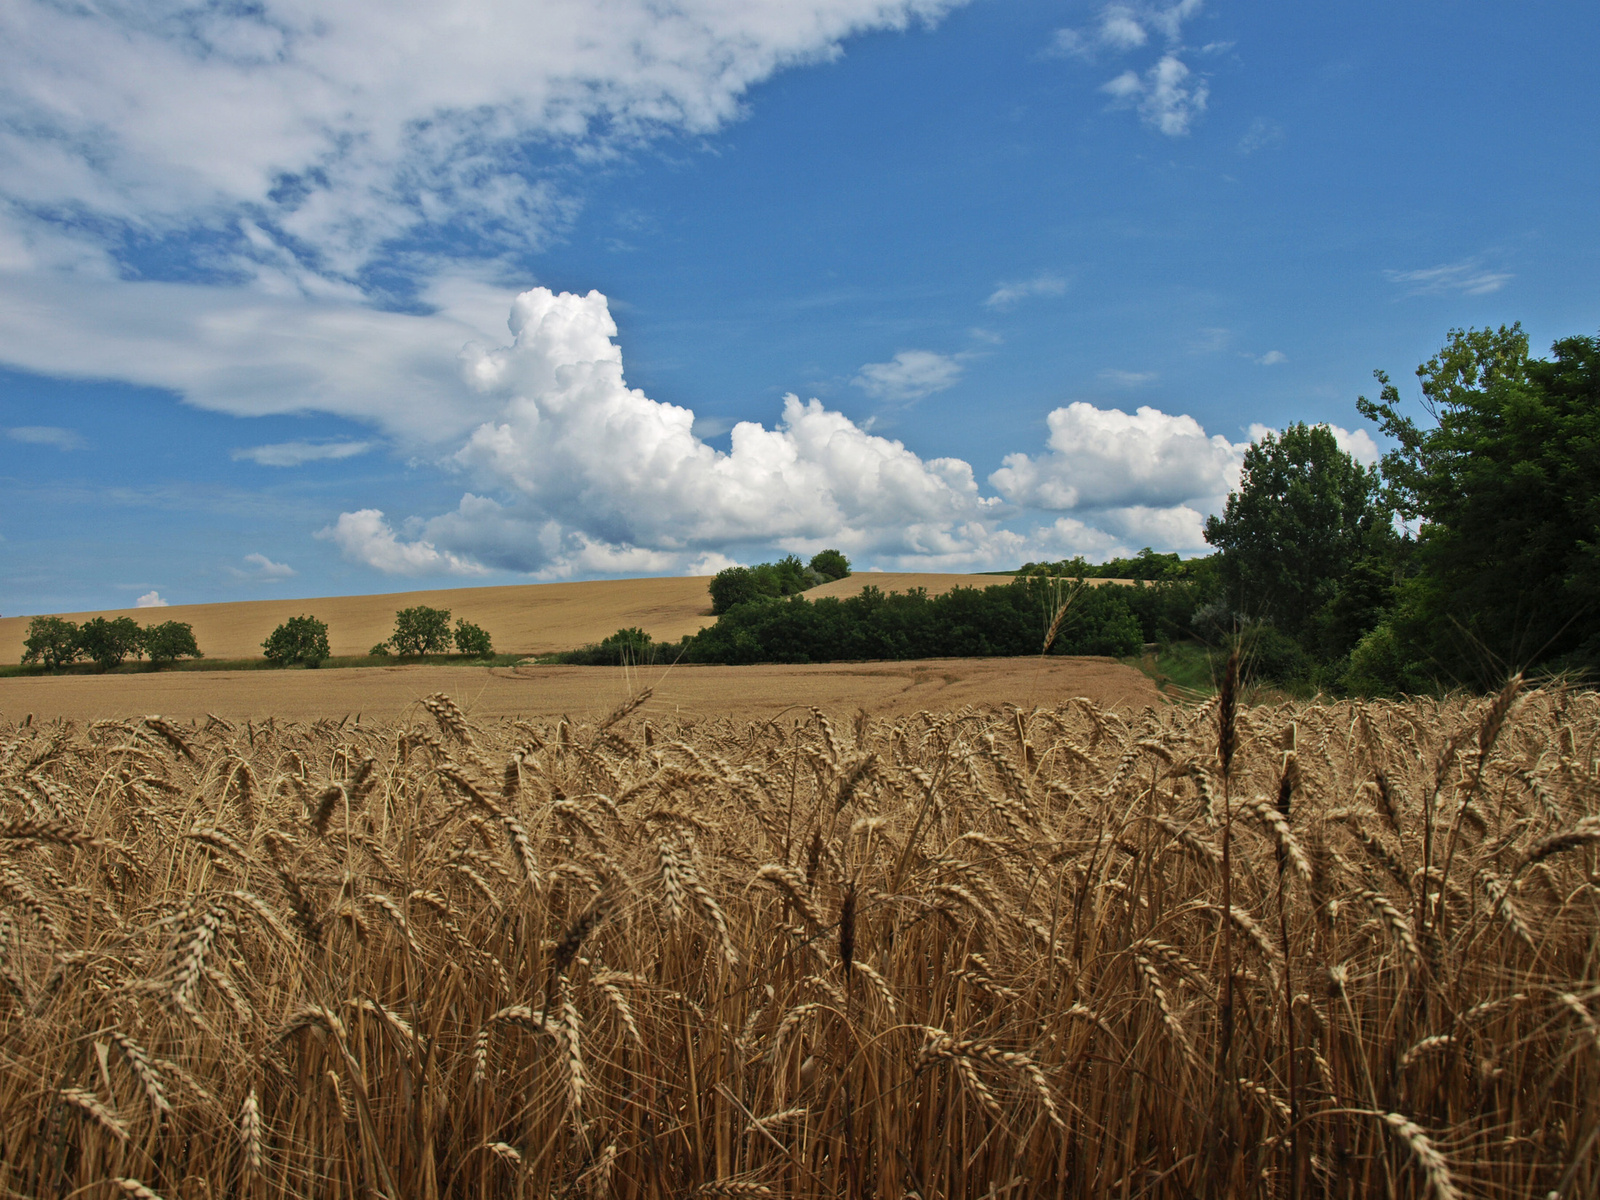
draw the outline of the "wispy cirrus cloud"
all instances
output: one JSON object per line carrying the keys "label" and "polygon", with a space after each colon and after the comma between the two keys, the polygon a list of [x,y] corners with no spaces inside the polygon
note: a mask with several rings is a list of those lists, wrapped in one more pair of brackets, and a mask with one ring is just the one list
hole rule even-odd
{"label": "wispy cirrus cloud", "polygon": [[1407,295],[1442,295],[1452,293],[1471,295],[1485,295],[1498,291],[1515,277],[1512,273],[1488,269],[1476,258],[1427,268],[1408,270],[1384,270],[1385,279],[1405,289]]}
{"label": "wispy cirrus cloud", "polygon": [[1159,376],[1157,372],[1140,372],[1106,367],[1097,373],[1097,377],[1104,382],[1120,387],[1138,387],[1155,381]]}
{"label": "wispy cirrus cloud", "polygon": [[1000,284],[985,300],[985,306],[1001,310],[1010,309],[1023,300],[1034,297],[1063,295],[1067,289],[1067,281],[1057,274],[1045,272],[1024,280]]}
{"label": "wispy cirrus cloud", "polygon": [[244,556],[243,560],[247,565],[246,570],[228,565],[227,570],[236,580],[263,581],[287,579],[298,575],[297,571],[286,563],[275,562],[262,553],[252,553]]}
{"label": "wispy cirrus cloud", "polygon": [[25,444],[51,446],[59,450],[68,451],[83,449],[87,444],[84,438],[75,430],[51,426],[19,426],[6,429],[5,434],[11,440]]}
{"label": "wispy cirrus cloud", "polygon": [[372,448],[373,443],[366,441],[322,442],[292,441],[233,450],[231,457],[236,461],[248,460],[264,466],[281,467],[292,467],[315,461],[337,461],[364,454]]}

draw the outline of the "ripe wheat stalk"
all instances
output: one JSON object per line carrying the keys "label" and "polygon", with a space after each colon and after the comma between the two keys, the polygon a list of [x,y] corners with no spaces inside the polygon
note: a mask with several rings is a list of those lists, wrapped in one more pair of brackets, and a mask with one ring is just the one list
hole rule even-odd
{"label": "ripe wheat stalk", "polygon": [[1113,713],[1081,699],[1038,710],[968,708],[887,721],[670,724],[627,704],[593,725],[474,722],[447,696],[429,696],[412,726],[182,724],[165,719],[0,728],[0,1191],[8,1195],[477,1196],[1261,1196],[1600,1195],[1600,986],[1591,949],[1600,933],[1600,699],[1516,682],[1489,699],[1250,706],[1237,688],[1203,707]]}

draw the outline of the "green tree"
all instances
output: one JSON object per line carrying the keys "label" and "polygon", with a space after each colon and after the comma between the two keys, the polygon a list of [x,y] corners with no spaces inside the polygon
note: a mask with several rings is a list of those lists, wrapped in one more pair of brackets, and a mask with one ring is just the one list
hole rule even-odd
{"label": "green tree", "polygon": [[313,669],[331,655],[326,623],[312,616],[301,615],[290,619],[274,629],[262,644],[264,655],[269,661],[279,665],[300,662]]}
{"label": "green tree", "polygon": [[24,643],[23,664],[41,662],[44,667],[53,670],[77,660],[82,653],[79,641],[79,628],[76,623],[54,616],[39,616],[31,620]]}
{"label": "green tree", "polygon": [[834,581],[848,577],[852,573],[849,559],[837,549],[824,549],[812,557],[808,565],[810,570],[830,581]]}
{"label": "green tree", "polygon": [[174,620],[148,627],[143,632],[144,649],[153,666],[174,662],[182,657],[198,658],[205,657],[198,647],[191,624]]}
{"label": "green tree", "polygon": [[451,611],[422,606],[417,606],[397,611],[395,630],[390,640],[397,654],[404,656],[446,652],[451,646]]}
{"label": "green tree", "polygon": [[493,650],[490,635],[480,627],[463,619],[457,619],[454,635],[455,645],[460,653],[482,658],[492,656]]}
{"label": "green tree", "polygon": [[712,599],[712,613],[719,616],[738,604],[759,599],[761,595],[754,576],[747,567],[735,566],[724,569],[714,576],[709,586]]}
{"label": "green tree", "polygon": [[78,645],[81,652],[105,671],[117,668],[130,653],[143,657],[143,631],[132,618],[124,616],[111,620],[98,616],[85,622],[78,631]]}
{"label": "green tree", "polygon": [[1600,670],[1600,337],[1571,337],[1554,342],[1550,360],[1529,358],[1527,335],[1516,324],[1495,329],[1451,330],[1441,351],[1417,369],[1427,425],[1400,413],[1401,393],[1384,372],[1374,372],[1382,388],[1377,402],[1361,397],[1357,407],[1398,444],[1381,462],[1390,501],[1405,518],[1420,521],[1412,571],[1401,589],[1388,639],[1375,643],[1366,659],[1412,679],[1419,674],[1489,685],[1509,670],[1541,664]]}
{"label": "green tree", "polygon": [[[1298,423],[1249,447],[1244,456],[1240,490],[1229,495],[1223,516],[1208,518],[1203,536],[1221,551],[1220,571],[1230,604],[1255,619],[1269,619],[1289,637],[1316,642],[1319,630],[1331,627],[1324,614],[1357,564],[1387,561],[1397,542],[1377,469],[1364,468],[1338,446],[1331,429]],[[1366,629],[1349,629],[1348,619],[1338,626],[1345,639],[1358,638]],[[1349,651],[1349,644],[1320,647],[1325,654],[1338,655]]]}

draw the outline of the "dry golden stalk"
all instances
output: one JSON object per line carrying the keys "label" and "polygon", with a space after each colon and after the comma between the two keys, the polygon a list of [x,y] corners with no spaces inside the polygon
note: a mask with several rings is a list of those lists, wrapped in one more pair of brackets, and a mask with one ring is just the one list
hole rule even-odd
{"label": "dry golden stalk", "polygon": [[1394,1135],[1408,1147],[1413,1157],[1422,1169],[1436,1200],[1461,1200],[1461,1193],[1455,1184],[1447,1163],[1422,1128],[1401,1114],[1391,1112],[1381,1114],[1381,1119]]}
{"label": "dry golden stalk", "polygon": [[423,706],[434,718],[442,733],[452,737],[469,747],[474,745],[471,731],[461,710],[447,694],[440,692],[424,697],[421,702]]}
{"label": "dry golden stalk", "polygon": [[1209,867],[1219,867],[1221,862],[1220,851],[1213,842],[1201,836],[1190,826],[1181,824],[1163,815],[1150,818],[1193,855],[1196,860]]}
{"label": "dry golden stalk", "polygon": [[1419,969],[1422,963],[1420,948],[1410,922],[1384,894],[1368,889],[1358,889],[1358,894],[1374,911],[1396,946],[1401,950],[1408,969]]}
{"label": "dry golden stalk", "polygon": [[126,1142],[129,1137],[128,1129],[120,1117],[92,1092],[74,1087],[61,1088],[58,1094],[61,1101],[92,1120],[100,1127],[120,1141]]}
{"label": "dry golden stalk", "polygon": [[1288,863],[1293,866],[1295,874],[1308,883],[1312,875],[1310,862],[1282,812],[1263,796],[1247,802],[1247,807],[1270,829],[1276,841],[1279,852]]}
{"label": "dry golden stalk", "polygon": [[1559,853],[1589,845],[1600,845],[1600,814],[1583,818],[1573,827],[1542,839],[1523,856],[1518,865],[1519,871]]}
{"label": "dry golden stalk", "polygon": [[144,717],[142,723],[144,727],[157,734],[173,749],[175,757],[179,755],[193,762],[197,761],[192,747],[177,727],[158,715]]}
{"label": "dry golden stalk", "polygon": [[136,1200],[163,1200],[160,1195],[136,1178],[119,1177],[111,1180],[124,1194],[132,1197]]}
{"label": "dry golden stalk", "polygon": [[110,1040],[122,1051],[124,1058],[140,1084],[154,1113],[158,1115],[173,1111],[166,1095],[164,1083],[143,1047],[119,1029],[110,1034]]}
{"label": "dry golden stalk", "polygon": [[334,783],[316,795],[317,804],[311,820],[312,827],[318,835],[323,835],[334,812],[343,802],[347,807],[350,799],[343,784]]}
{"label": "dry golden stalk", "polygon": [[240,1135],[243,1146],[247,1170],[254,1176],[260,1176],[263,1170],[262,1129],[259,1105],[256,1089],[252,1084],[241,1107],[240,1124]]}
{"label": "dry golden stalk", "polygon": [[84,848],[97,848],[105,845],[104,841],[87,833],[64,820],[19,820],[0,825],[0,840],[15,841],[26,841]]}

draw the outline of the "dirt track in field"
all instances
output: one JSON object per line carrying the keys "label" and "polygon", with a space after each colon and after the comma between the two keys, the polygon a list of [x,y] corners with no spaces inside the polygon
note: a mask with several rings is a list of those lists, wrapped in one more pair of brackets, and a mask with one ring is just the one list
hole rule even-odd
{"label": "dirt track in field", "polygon": [[157,713],[186,722],[214,714],[231,721],[276,719],[301,721],[360,714],[364,721],[399,719],[422,696],[443,690],[477,719],[516,716],[545,721],[565,715],[577,720],[598,720],[647,684],[655,691],[641,712],[660,721],[730,716],[767,719],[796,704],[847,715],[861,709],[887,718],[925,709],[953,710],[968,704],[1052,705],[1082,695],[1104,705],[1138,709],[1163,702],[1153,682],[1140,672],[1107,658],[956,659],[793,666],[682,666],[627,674],[617,668],[531,666],[511,668],[407,666],[355,669],[166,672],[144,675],[26,677],[0,678],[0,717],[7,721],[116,718]]}
{"label": "dirt track in field", "polygon": [[[711,623],[709,577],[669,577],[470,588],[293,600],[267,600],[59,614],[78,623],[96,617],[132,616],[141,626],[174,619],[192,624],[200,648],[212,659],[260,658],[262,642],[278,624],[304,613],[328,623],[331,652],[339,656],[363,654],[392,633],[396,610],[419,605],[443,608],[486,629],[500,652],[534,655],[591,644],[625,627],[640,627],[657,640],[674,641]],[[856,595],[869,584],[888,592],[920,587],[935,595],[963,586],[984,587],[1007,582],[1006,576],[863,572],[806,593],[809,598]],[[0,663],[19,663],[30,617],[0,618]]]}

